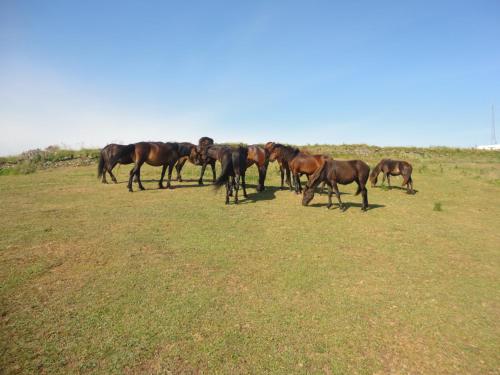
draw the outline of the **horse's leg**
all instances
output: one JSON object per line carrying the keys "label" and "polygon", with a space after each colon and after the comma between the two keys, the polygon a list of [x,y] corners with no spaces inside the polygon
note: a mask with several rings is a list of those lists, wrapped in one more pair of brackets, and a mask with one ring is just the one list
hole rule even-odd
{"label": "horse's leg", "polygon": [[368,202],[366,185],[358,182],[358,184],[359,184],[362,196],[362,206],[361,210],[365,212],[368,208]]}
{"label": "horse's leg", "polygon": [[289,167],[285,167],[286,176],[286,180],[288,183],[291,191],[293,191],[292,186],[292,182],[291,175]]}
{"label": "horse's leg", "polygon": [[182,182],[182,180],[181,171],[184,165],[187,160],[188,159],[184,159],[179,161],[178,161],[175,166],[176,170],[177,177],[176,178],[177,181]]}
{"label": "horse's leg", "polygon": [[281,184],[280,189],[283,190],[284,188],[284,176],[285,172],[282,166],[280,166],[280,170]]}
{"label": "horse's leg", "polygon": [[108,183],[106,177],[107,168],[105,167],[103,171],[102,176],[101,182],[105,184],[107,184]]}
{"label": "horse's leg", "polygon": [[116,184],[117,183],[117,179],[116,178],[112,172],[112,169],[109,169],[108,172],[111,177],[112,181]]}
{"label": "horse's leg", "polygon": [[167,188],[170,189],[172,188],[171,183],[171,177],[174,166],[176,162],[177,161],[171,161],[168,166],[168,175],[167,184]]}
{"label": "horse's leg", "polygon": [[132,186],[132,182],[135,175],[137,181],[139,185],[140,190],[145,190],[143,186],[142,185],[140,178],[140,169],[143,163],[141,160],[137,160],[134,166],[130,172],[130,174],[128,186],[129,191],[131,192],[133,191]]}
{"label": "horse's leg", "polygon": [[243,194],[246,199],[248,196],[247,197],[246,187],[245,174],[244,172],[241,176],[242,182],[242,184]]}
{"label": "horse's leg", "polygon": [[390,178],[390,173],[387,173],[387,180],[389,189],[391,189]]}
{"label": "horse's leg", "polygon": [[413,188],[413,183],[411,175],[409,177],[409,181],[411,194],[415,194],[415,192]]}
{"label": "horse's leg", "polygon": [[295,187],[296,194],[300,194],[302,190],[301,187],[300,177],[298,173],[294,175],[295,179],[296,189]]}
{"label": "horse's leg", "polygon": [[167,166],[165,163],[162,167],[161,175],[159,183],[159,189],[164,189],[163,182],[165,174],[167,167]]}
{"label": "horse's leg", "polygon": [[342,210],[340,211],[345,211],[346,209],[346,208],[341,200],[340,195],[337,184],[335,181],[332,183],[332,187],[335,193],[339,203],[339,208]]}
{"label": "horse's leg", "polygon": [[385,183],[386,178],[386,174],[384,171],[382,174],[383,176],[382,181],[382,185],[386,184]]}
{"label": "horse's leg", "polygon": [[332,187],[330,183],[326,184],[328,185],[328,201],[327,208],[329,209],[333,205],[332,200]]}
{"label": "horse's leg", "polygon": [[229,195],[231,181],[230,180],[229,178],[226,182],[226,199],[225,204],[228,205],[229,203],[229,199],[230,193]]}
{"label": "horse's leg", "polygon": [[203,175],[204,175],[207,164],[205,161],[202,166],[200,178],[199,177],[198,183],[199,185],[203,185]]}
{"label": "horse's leg", "polygon": [[238,204],[238,195],[240,180],[240,175],[236,175],[235,178],[234,188],[235,192],[234,201],[235,199],[235,204]]}
{"label": "horse's leg", "polygon": [[213,176],[213,183],[215,183],[216,179],[216,170],[215,166],[216,162],[214,161],[210,162]]}
{"label": "horse's leg", "polygon": [[138,183],[140,190],[145,190],[144,186],[142,185],[141,176],[141,169],[142,163],[141,165],[137,171],[136,174],[136,182]]}
{"label": "horse's leg", "polygon": [[233,196],[233,190],[235,182],[235,181],[234,177],[230,177],[228,178],[230,182],[229,189],[229,196]]}

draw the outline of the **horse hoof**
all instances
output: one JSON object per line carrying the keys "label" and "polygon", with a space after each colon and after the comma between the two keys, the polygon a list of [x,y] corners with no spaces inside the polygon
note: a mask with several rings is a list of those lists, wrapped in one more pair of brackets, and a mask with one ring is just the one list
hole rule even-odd
{"label": "horse hoof", "polygon": [[325,207],[327,207],[327,209],[329,209],[334,205],[331,204],[329,204]]}

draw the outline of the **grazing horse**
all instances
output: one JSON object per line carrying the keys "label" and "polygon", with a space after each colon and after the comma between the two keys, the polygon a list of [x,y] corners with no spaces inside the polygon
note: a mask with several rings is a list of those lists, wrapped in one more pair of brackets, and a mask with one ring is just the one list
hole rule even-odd
{"label": "grazing horse", "polygon": [[98,165],[98,178],[102,176],[102,183],[108,183],[106,179],[106,173],[108,173],[114,183],[118,183],[116,179],[112,172],[113,168],[118,164],[132,164],[133,160],[131,159],[130,155],[125,155],[122,157],[117,159],[115,163],[111,165],[110,161],[119,153],[127,147],[126,145],[109,144],[100,151],[100,155]]}
{"label": "grazing horse", "polygon": [[370,175],[370,180],[373,188],[377,183],[379,173],[382,172],[383,174],[383,178],[382,183],[384,183],[386,177],[387,179],[389,188],[391,187],[390,182],[390,176],[395,176],[402,175],[403,179],[402,187],[406,185],[408,194],[414,194],[412,176],[411,178],[412,170],[412,165],[405,161],[386,159],[382,159],[374,168]]}
{"label": "grazing horse", "polygon": [[368,207],[368,196],[366,186],[370,170],[369,166],[361,160],[354,160],[344,161],[325,158],[322,166],[311,176],[310,180],[306,185],[303,196],[302,204],[305,206],[313,199],[315,188],[320,182],[324,181],[328,186],[328,208],[332,207],[332,188],[335,193],[341,210],[345,211],[346,208],[341,200],[337,184],[346,185],[355,182],[359,185],[355,195],[362,194],[363,201],[361,210],[366,211]]}
{"label": "grazing horse", "polygon": [[247,168],[254,164],[258,167],[259,179],[258,184],[256,190],[259,192],[265,190],[264,184],[267,172],[269,161],[269,155],[266,149],[258,145],[248,145],[248,151]]}
{"label": "grazing horse", "polygon": [[163,190],[163,181],[166,170],[168,166],[168,170],[167,188],[172,188],[170,183],[171,179],[172,170],[179,157],[179,143],[147,142],[141,142],[129,145],[120,153],[116,155],[113,161],[117,160],[125,155],[129,155],[135,163],[133,168],[130,172],[128,187],[129,191],[132,192],[132,181],[135,175],[140,189],[145,190],[140,179],[140,170],[143,164],[146,163],[152,166],[162,166],[161,177],[159,183],[159,188]]}
{"label": "grazing horse", "polygon": [[176,171],[177,175],[177,181],[182,182],[181,170],[188,159],[193,165],[200,165],[198,158],[198,154],[196,145],[188,142],[180,142],[179,145],[179,158],[175,166]]}
{"label": "grazing horse", "polygon": [[[291,182],[290,171],[289,167],[286,161],[278,159],[277,160],[279,166],[281,179],[281,185],[280,187],[283,191],[284,187],[284,179],[286,173],[286,178],[285,182],[289,185],[291,186]],[[269,154],[276,143],[274,142],[267,142],[264,147],[265,151],[266,150],[267,154]],[[273,161],[275,160],[271,160],[269,161]]]}
{"label": "grazing horse", "polygon": [[222,170],[221,174],[215,183],[215,188],[219,189],[222,185],[226,184],[226,197],[225,204],[229,204],[229,198],[232,193],[233,187],[235,192],[234,199],[235,204],[238,204],[238,194],[240,183],[240,177],[245,199],[247,196],[245,178],[245,174],[247,166],[248,152],[248,147],[239,146],[235,150],[225,146],[220,147],[212,146],[209,150],[217,147],[216,151],[218,155],[218,160],[220,160],[222,165]]}
{"label": "grazing horse", "polygon": [[202,166],[200,177],[198,181],[199,185],[203,185],[203,177],[207,165],[211,166],[213,177],[213,182],[217,181],[216,180],[216,175],[215,164],[217,159],[212,158],[208,155],[207,150],[210,146],[214,145],[214,140],[209,137],[203,137],[199,139],[197,152],[198,150],[199,161]]}
{"label": "grazing horse", "polygon": [[278,160],[285,160],[289,167],[293,178],[295,187],[295,191],[298,195],[302,190],[300,179],[300,175],[305,174],[308,178],[322,165],[323,159],[327,156],[321,155],[313,155],[303,152],[296,148],[279,144],[275,144],[271,149],[270,158],[271,161]]}

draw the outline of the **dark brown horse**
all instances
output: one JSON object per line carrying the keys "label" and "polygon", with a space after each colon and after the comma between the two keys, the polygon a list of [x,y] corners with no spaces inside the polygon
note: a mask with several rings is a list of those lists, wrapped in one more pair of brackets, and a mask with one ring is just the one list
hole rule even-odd
{"label": "dark brown horse", "polygon": [[[290,170],[288,165],[286,161],[277,159],[278,165],[279,165],[281,180],[281,185],[280,187],[283,191],[284,187],[284,180],[291,188],[291,183]],[[276,143],[274,142],[267,142],[264,147],[264,148],[269,156],[273,147]],[[286,176],[286,181],[285,178],[285,174]]]}
{"label": "dark brown horse", "polygon": [[268,167],[269,161],[269,155],[266,149],[258,145],[250,145],[248,147],[247,164],[247,168],[255,164],[258,169],[259,177],[258,184],[256,190],[259,192],[265,189],[264,185]]}
{"label": "dark brown horse", "polygon": [[217,181],[216,180],[216,175],[215,164],[217,159],[212,158],[208,155],[207,150],[210,146],[214,145],[214,140],[209,137],[203,137],[199,139],[197,151],[198,151],[198,156],[199,162],[202,166],[200,177],[198,183],[203,186],[203,178],[205,171],[207,165],[210,165],[212,170],[213,176],[213,182]]}
{"label": "dark brown horse", "polygon": [[100,155],[98,165],[98,178],[102,176],[102,183],[108,183],[106,179],[106,173],[108,173],[114,183],[118,183],[116,179],[112,172],[113,168],[118,164],[132,164],[133,162],[130,156],[126,154],[122,157],[117,159],[113,164],[110,163],[113,158],[127,147],[126,145],[109,144],[100,151]]}
{"label": "dark brown horse", "polygon": [[302,152],[297,148],[292,147],[279,144],[275,144],[271,149],[270,158],[271,161],[278,160],[284,160],[288,165],[293,178],[296,193],[299,194],[302,190],[300,179],[300,175],[305,174],[309,178],[317,169],[321,167],[323,160],[326,156],[322,155],[312,155],[308,153]]}
{"label": "dark brown horse", "polygon": [[408,194],[414,194],[413,183],[411,175],[412,173],[412,165],[405,161],[386,159],[382,159],[375,167],[372,171],[370,175],[370,180],[373,188],[377,183],[379,173],[382,172],[383,174],[383,178],[382,183],[384,183],[386,178],[388,183],[389,188],[391,188],[390,181],[390,176],[396,176],[400,175],[403,177],[403,181],[402,186],[406,185]]}
{"label": "dark brown horse", "polygon": [[240,178],[244,196],[247,197],[245,179],[245,175],[247,167],[248,151],[247,147],[240,146],[234,149],[224,146],[211,146],[212,151],[217,153],[217,159],[221,161],[222,167],[221,174],[215,183],[216,190],[225,184],[226,188],[226,197],[225,204],[229,204],[229,198],[232,194],[232,190],[235,189],[234,198],[235,204],[238,204],[238,193],[240,185]]}
{"label": "dark brown horse", "polygon": [[369,176],[370,169],[367,164],[360,160],[352,160],[346,161],[336,160],[329,158],[324,158],[322,165],[311,177],[304,191],[302,203],[305,207],[313,199],[315,189],[321,182],[325,182],[328,186],[328,208],[332,207],[332,188],[335,193],[341,210],[345,211],[346,208],[341,200],[337,184],[346,185],[355,182],[359,185],[355,195],[362,194],[363,201],[361,210],[366,211],[368,207],[368,196],[366,186]]}
{"label": "dark brown horse", "polygon": [[116,155],[112,160],[115,161],[122,157],[127,155],[131,157],[135,164],[133,169],[130,172],[128,187],[129,191],[132,192],[132,182],[135,175],[140,189],[145,190],[140,179],[140,171],[143,164],[146,163],[152,166],[162,166],[161,177],[159,183],[159,188],[163,190],[163,181],[166,170],[168,166],[167,188],[171,188],[171,184],[170,184],[172,171],[175,164],[179,158],[179,143],[147,142],[141,142],[129,145],[120,153]]}
{"label": "dark brown horse", "polygon": [[188,159],[192,164],[196,165],[200,165],[198,158],[197,146],[191,143],[187,142],[179,142],[179,158],[175,166],[176,171],[177,175],[177,181],[182,182],[182,178],[181,173],[183,167]]}

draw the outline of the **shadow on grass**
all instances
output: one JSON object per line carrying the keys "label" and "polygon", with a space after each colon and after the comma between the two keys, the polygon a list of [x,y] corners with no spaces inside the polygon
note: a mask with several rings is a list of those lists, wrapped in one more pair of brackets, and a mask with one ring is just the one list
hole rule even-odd
{"label": "shadow on grass", "polygon": [[[353,208],[357,208],[361,209],[362,205],[361,203],[343,202],[345,207],[346,211],[352,207]],[[327,203],[316,203],[312,204],[310,204],[306,207],[322,208],[327,207]],[[385,205],[375,204],[369,204],[367,210],[368,211],[375,209],[386,207]],[[338,203],[334,203],[330,210],[337,210],[340,208],[339,207]]]}
{"label": "shadow on grass", "polygon": [[[386,185],[381,185],[379,186],[371,187],[372,189],[376,188],[385,191],[389,191],[394,189],[399,190],[404,190],[406,193],[407,189],[406,187],[397,186],[393,186],[389,187]],[[415,189],[413,194],[409,193],[407,194],[412,195],[413,195],[417,193],[419,191]]]}
{"label": "shadow on grass", "polygon": [[[255,203],[259,201],[265,201],[272,200],[276,198],[275,193],[281,189],[279,187],[269,186],[265,187],[265,191],[259,192],[255,191],[257,185],[253,185],[247,184],[247,199],[240,195],[241,199],[238,204],[246,204]],[[253,191],[249,193],[248,189],[252,189]],[[241,189],[240,192],[241,194]]]}

